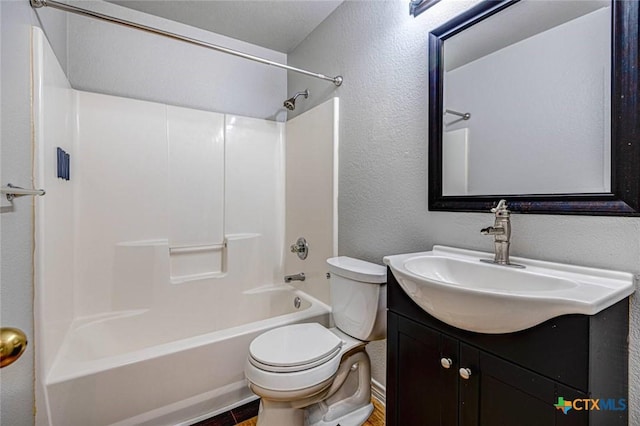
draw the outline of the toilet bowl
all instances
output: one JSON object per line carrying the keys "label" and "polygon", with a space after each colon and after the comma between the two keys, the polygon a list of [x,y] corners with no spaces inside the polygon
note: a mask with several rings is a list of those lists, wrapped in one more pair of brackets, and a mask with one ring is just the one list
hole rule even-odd
{"label": "toilet bowl", "polygon": [[370,360],[364,349],[368,341],[385,338],[386,332],[386,269],[382,266],[346,257],[327,259],[330,273],[331,297],[335,327],[328,329],[316,323],[290,325],[274,329],[262,334],[252,341],[245,367],[245,375],[252,391],[261,397],[257,426],[361,426],[374,410],[371,403]]}

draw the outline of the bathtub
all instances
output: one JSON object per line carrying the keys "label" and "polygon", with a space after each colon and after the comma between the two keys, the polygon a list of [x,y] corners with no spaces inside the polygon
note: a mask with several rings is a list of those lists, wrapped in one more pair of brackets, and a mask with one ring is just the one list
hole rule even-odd
{"label": "bathtub", "polygon": [[200,309],[177,316],[152,310],[130,310],[74,321],[45,381],[48,416],[53,426],[119,425],[187,425],[251,401],[256,398],[246,386],[243,371],[250,343],[256,336],[274,327],[301,322],[317,322],[329,327],[330,308],[325,304],[289,286],[275,286],[246,291],[225,321],[207,321],[213,312]]}

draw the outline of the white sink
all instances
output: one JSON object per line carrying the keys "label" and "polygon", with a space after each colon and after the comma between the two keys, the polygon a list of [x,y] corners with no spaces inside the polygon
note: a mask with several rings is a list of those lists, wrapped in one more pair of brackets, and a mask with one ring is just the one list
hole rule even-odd
{"label": "white sink", "polygon": [[526,266],[522,269],[481,262],[480,259],[493,260],[493,254],[441,246],[434,246],[432,251],[427,252],[387,256],[383,259],[407,295],[429,314],[450,325],[466,330],[484,333],[508,333],[526,329],[558,316],[568,314],[578,314],[593,315],[634,293],[634,276],[629,273],[584,267],[512,257],[511,262]]}

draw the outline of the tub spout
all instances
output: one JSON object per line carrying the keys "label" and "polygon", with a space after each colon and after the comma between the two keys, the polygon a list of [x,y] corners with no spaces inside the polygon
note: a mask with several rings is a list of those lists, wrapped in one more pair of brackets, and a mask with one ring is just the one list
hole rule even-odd
{"label": "tub spout", "polygon": [[301,273],[293,275],[286,275],[284,276],[284,280],[287,284],[288,283],[292,281],[305,281],[306,278],[304,273],[302,271]]}

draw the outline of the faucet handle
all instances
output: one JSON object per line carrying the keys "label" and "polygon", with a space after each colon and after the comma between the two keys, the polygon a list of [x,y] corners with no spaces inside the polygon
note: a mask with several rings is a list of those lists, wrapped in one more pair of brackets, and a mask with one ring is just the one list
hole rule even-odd
{"label": "faucet handle", "polygon": [[309,245],[304,237],[299,237],[295,243],[290,246],[291,252],[297,254],[298,258],[302,260],[306,259],[308,255],[309,251]]}
{"label": "faucet handle", "polygon": [[510,212],[508,209],[507,202],[505,199],[501,199],[498,203],[499,204],[495,207],[491,209],[491,212],[496,214],[496,216],[509,216]]}

